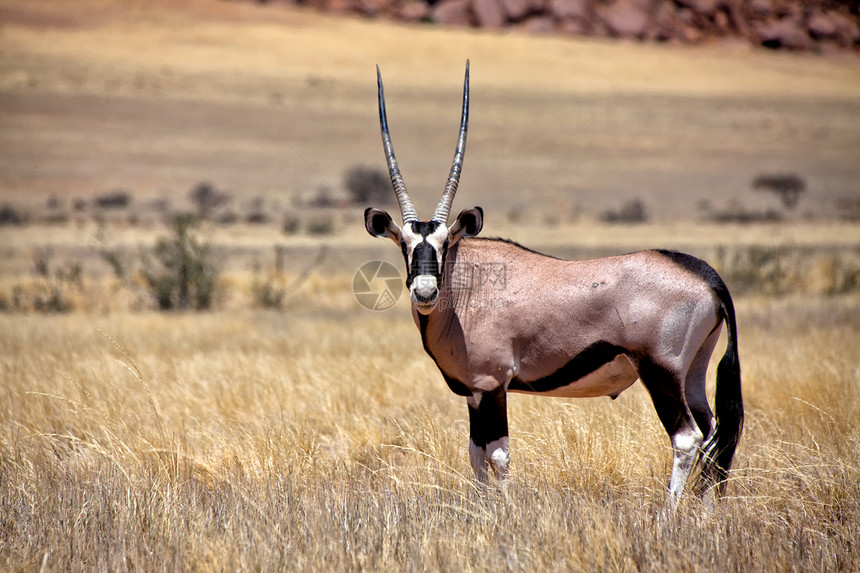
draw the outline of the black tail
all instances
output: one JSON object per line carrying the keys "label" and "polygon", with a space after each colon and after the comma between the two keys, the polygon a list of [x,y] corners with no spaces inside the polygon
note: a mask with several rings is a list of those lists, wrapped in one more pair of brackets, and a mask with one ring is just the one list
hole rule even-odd
{"label": "black tail", "polygon": [[725,353],[718,365],[715,400],[716,427],[711,437],[703,447],[706,457],[706,466],[710,466],[710,477],[716,485],[719,495],[724,492],[726,479],[742,432],[744,417],[744,412],[741,388],[741,377],[738,347],[736,318],[733,303],[728,290],[721,279],[715,289],[722,303],[721,309],[727,328],[728,343]]}
{"label": "black tail", "polygon": [[690,255],[671,251],[660,250],[658,252],[705,280],[720,300],[722,316],[727,326],[728,344],[724,355],[718,364],[715,403],[716,427],[702,447],[704,487],[714,483],[719,494],[723,493],[731,464],[742,432],[744,416],[736,320],[733,302],[728,289],[724,282],[714,269],[703,261]]}

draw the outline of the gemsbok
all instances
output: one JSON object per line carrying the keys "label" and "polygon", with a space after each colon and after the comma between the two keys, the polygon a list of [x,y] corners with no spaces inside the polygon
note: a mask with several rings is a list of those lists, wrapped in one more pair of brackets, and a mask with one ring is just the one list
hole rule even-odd
{"label": "gemsbok", "polygon": [[[469,64],[467,60],[459,135],[451,170],[438,206],[430,220],[420,220],[410,199],[394,153],[388,125],[381,75],[377,66],[379,114],[384,151],[403,222],[399,227],[387,212],[372,207],[365,210],[365,227],[372,236],[391,239],[399,246],[405,259],[412,312],[426,351],[435,362],[452,392],[467,399],[470,423],[469,461],[479,482],[487,483],[487,465],[504,484],[510,459],[506,401],[508,392],[564,397],[616,397],[640,378],[669,436],[673,452],[669,502],[676,505],[694,468],[699,468],[696,494],[722,494],[744,421],[735,311],[728,289],[713,267],[691,255],[665,250],[651,250],[593,260],[567,261],[544,255],[507,240],[476,238],[484,223],[481,207],[463,210],[449,227],[448,220],[463,165],[469,115]],[[706,372],[724,321],[727,328],[727,348],[717,368],[714,417],[706,395]]]}

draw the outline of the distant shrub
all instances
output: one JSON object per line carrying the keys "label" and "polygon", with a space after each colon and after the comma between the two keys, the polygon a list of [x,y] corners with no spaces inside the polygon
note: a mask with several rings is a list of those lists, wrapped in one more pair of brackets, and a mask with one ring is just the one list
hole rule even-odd
{"label": "distant shrub", "polygon": [[298,216],[294,214],[287,214],[284,218],[282,225],[282,232],[288,235],[297,233],[299,229],[300,225],[300,220]]}
{"label": "distant shrub", "polygon": [[248,214],[245,218],[245,222],[249,224],[264,224],[268,223],[270,219],[268,215],[262,211],[255,211]]}
{"label": "distant shrub", "polygon": [[212,184],[208,182],[199,182],[189,193],[189,198],[196,210],[199,217],[204,218],[209,218],[214,210],[228,203],[231,198],[229,194],[219,190]]}
{"label": "distant shrub", "polygon": [[277,244],[274,248],[275,261],[273,270],[269,272],[264,272],[259,262],[254,265],[254,278],[251,285],[251,292],[253,305],[258,308],[282,310],[289,295],[297,290],[310,276],[313,270],[320,266],[327,257],[328,249],[325,245],[321,246],[313,260],[309,261],[296,277],[288,284],[284,272],[285,263],[288,253],[287,249]]}
{"label": "distant shrub", "polygon": [[333,217],[319,215],[321,216],[312,217],[308,222],[306,228],[307,233],[313,235],[328,235],[334,233],[335,226]]}
{"label": "distant shrub", "polygon": [[266,205],[264,199],[261,197],[256,197],[251,200],[248,214],[244,218],[245,222],[249,224],[265,224],[269,222],[270,218],[269,214],[266,209]]}
{"label": "distant shrub", "polygon": [[0,226],[15,225],[15,226],[22,225],[27,222],[27,216],[11,205],[9,204],[0,205]]}
{"label": "distant shrub", "polygon": [[221,225],[231,225],[236,224],[239,220],[239,216],[235,211],[230,210],[222,213],[217,219],[217,223]]}
{"label": "distant shrub", "polygon": [[53,252],[49,249],[39,249],[34,256],[34,273],[44,281],[32,300],[32,308],[38,312],[49,313],[63,313],[71,311],[74,307],[69,296],[71,290],[83,291],[83,266],[77,261],[73,261],[63,266],[56,267],[53,263]]}
{"label": "distant shrub", "polygon": [[123,209],[127,207],[131,204],[132,198],[131,194],[124,190],[118,190],[95,197],[94,201],[96,206],[103,209]]}
{"label": "distant shrub", "polygon": [[186,214],[174,216],[171,236],[158,239],[150,257],[144,257],[143,277],[149,290],[161,310],[180,309],[206,310],[211,308],[214,302],[220,269],[211,246],[201,242],[193,232],[199,221],[194,217]]}
{"label": "distant shrub", "polygon": [[362,204],[387,202],[391,195],[391,181],[388,174],[377,168],[365,166],[352,166],[346,172],[344,178],[344,184],[350,195],[352,202]]}
{"label": "distant shrub", "polygon": [[835,204],[839,214],[839,218],[845,221],[852,222],[856,222],[860,221],[860,197],[842,197],[836,200]]}
{"label": "distant shrub", "polygon": [[264,273],[257,264],[254,270],[254,277],[251,286],[251,292],[253,305],[258,308],[281,310],[283,306],[286,294],[286,288],[279,273]]}
{"label": "distant shrub", "polygon": [[311,197],[307,204],[308,207],[327,208],[331,208],[337,206],[338,202],[337,197],[333,196],[329,188],[322,186],[319,187],[315,196]]}
{"label": "distant shrub", "polygon": [[799,175],[793,174],[760,174],[753,179],[752,185],[754,190],[768,192],[775,194],[787,209],[792,209],[797,206],[800,196],[806,189],[806,183]]}
{"label": "distant shrub", "polygon": [[712,211],[705,214],[705,218],[710,221],[717,223],[751,224],[756,223],[773,223],[783,221],[783,215],[777,211],[770,209],[762,211],[749,210],[736,205],[721,211]]}
{"label": "distant shrub", "polygon": [[623,204],[618,210],[608,210],[603,212],[600,217],[602,221],[610,223],[635,224],[646,222],[648,218],[644,203],[638,199],[633,199]]}

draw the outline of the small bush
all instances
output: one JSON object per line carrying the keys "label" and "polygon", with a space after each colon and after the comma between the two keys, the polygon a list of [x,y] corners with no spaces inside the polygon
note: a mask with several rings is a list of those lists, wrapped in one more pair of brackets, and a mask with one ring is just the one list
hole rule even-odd
{"label": "small bush", "polygon": [[202,218],[209,218],[216,209],[228,203],[231,199],[229,194],[215,188],[215,186],[207,182],[200,182],[189,192],[189,199],[195,207],[198,216]]}
{"label": "small bush", "polygon": [[117,190],[103,195],[98,196],[93,200],[96,206],[103,209],[123,209],[131,205],[132,197],[129,192],[122,190]]}
{"label": "small bush", "polygon": [[333,195],[328,187],[320,186],[317,191],[317,194],[311,198],[307,203],[307,206],[318,208],[330,208],[338,206],[338,201],[337,197]]}
{"label": "small bush", "polygon": [[264,272],[259,262],[254,265],[254,277],[251,287],[253,305],[258,308],[282,310],[288,297],[302,286],[310,276],[313,270],[320,266],[327,257],[328,249],[325,245],[321,246],[313,260],[309,261],[296,277],[288,284],[284,272],[288,252],[286,248],[280,245],[274,245],[274,268],[268,272]]}
{"label": "small bush", "polygon": [[159,238],[152,252],[152,258],[144,256],[143,276],[150,293],[156,301],[160,310],[208,310],[213,306],[220,270],[213,251],[210,245],[200,242],[193,231],[199,221],[188,214],[176,216],[173,221],[173,236]]}
{"label": "small bush", "polygon": [[283,308],[286,292],[282,277],[277,272],[263,273],[259,264],[255,266],[254,277],[251,286],[251,290],[253,305],[258,308],[271,309],[279,310]]}
{"label": "small bush", "polygon": [[333,217],[329,216],[318,216],[310,219],[307,224],[306,230],[308,234],[315,235],[328,235],[333,233],[335,226]]}
{"label": "small bush", "polygon": [[644,204],[640,199],[633,199],[623,204],[618,210],[609,210],[602,213],[600,219],[605,222],[611,223],[634,224],[646,222],[648,217]]}
{"label": "small bush", "polygon": [[752,185],[754,190],[768,192],[775,194],[787,209],[792,209],[797,206],[800,196],[806,189],[806,183],[801,177],[795,174],[760,174],[754,178]]}
{"label": "small bush", "polygon": [[764,223],[775,223],[783,220],[783,215],[772,209],[761,211],[749,210],[740,206],[735,205],[721,211],[713,211],[705,214],[706,219],[716,223],[727,223],[743,224]]}
{"label": "small bush", "polygon": [[27,222],[27,216],[22,213],[10,204],[4,204],[0,209],[0,226],[13,225],[17,226],[22,225]]}
{"label": "small bush", "polygon": [[245,216],[245,222],[249,224],[265,224],[269,222],[269,216],[262,211],[254,211]]}
{"label": "small bush", "polygon": [[239,216],[235,211],[229,210],[224,212],[217,218],[217,222],[219,225],[226,226],[233,225],[239,222]]}
{"label": "small bush", "polygon": [[[49,249],[39,249],[34,256],[34,271],[42,280],[37,292],[32,299],[32,307],[35,311],[45,313],[63,313],[71,311],[74,307],[70,298],[70,291],[75,290],[79,292],[83,292],[83,266],[77,261],[73,261],[63,266],[57,267],[53,266],[53,252]],[[16,297],[16,305],[21,307],[23,298],[20,293]]]}
{"label": "small bush", "polygon": [[282,225],[282,232],[288,235],[297,233],[299,229],[300,225],[300,221],[299,217],[294,214],[287,214],[284,218]]}
{"label": "small bush", "polygon": [[255,197],[250,202],[248,213],[244,216],[244,221],[249,224],[265,224],[269,222],[270,218],[265,201],[262,197]]}
{"label": "small bush", "polygon": [[389,175],[377,168],[365,166],[353,166],[348,169],[344,178],[344,184],[351,197],[352,202],[361,204],[386,202],[390,200],[392,187]]}

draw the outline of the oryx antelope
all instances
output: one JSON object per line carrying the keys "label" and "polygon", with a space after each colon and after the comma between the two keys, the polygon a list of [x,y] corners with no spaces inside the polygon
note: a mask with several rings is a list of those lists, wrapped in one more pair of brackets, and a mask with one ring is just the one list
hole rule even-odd
{"label": "oryx antelope", "polygon": [[[506,399],[509,392],[566,397],[616,397],[638,379],[643,381],[674,449],[669,498],[677,502],[694,467],[701,466],[698,493],[714,488],[721,494],[743,426],[743,410],[735,312],[727,286],[709,265],[693,256],[671,251],[646,251],[594,260],[570,261],[543,255],[506,240],[475,238],[483,227],[483,210],[479,207],[462,211],[449,227],[448,221],[463,163],[469,115],[469,65],[467,61],[459,136],[451,170],[438,206],[430,220],[419,220],[400,172],[389,133],[382,80],[377,66],[379,111],[383,148],[404,224],[398,226],[387,212],[369,207],[365,212],[366,229],[372,236],[392,239],[400,248],[405,259],[412,312],[426,350],[455,394],[466,397],[470,421],[470,461],[477,479],[487,483],[487,466],[503,481],[510,461]],[[706,371],[724,321],[728,330],[728,346],[718,366],[714,418],[705,391]],[[481,278],[487,269],[498,274],[495,283]]]}

